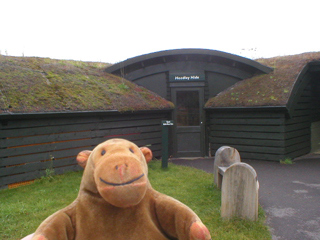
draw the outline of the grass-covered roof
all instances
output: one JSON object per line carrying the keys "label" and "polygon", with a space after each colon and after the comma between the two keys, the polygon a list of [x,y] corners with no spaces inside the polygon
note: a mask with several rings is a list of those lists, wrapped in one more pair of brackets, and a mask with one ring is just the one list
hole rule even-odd
{"label": "grass-covered roof", "polygon": [[109,65],[105,63],[86,62],[66,60],[55,60],[47,58],[25,57],[13,57],[0,55],[0,114],[13,113],[33,113],[50,112],[83,111],[100,111],[115,110],[121,112],[128,111],[168,109],[173,108],[173,104],[150,91],[122,78],[109,74],[103,70]]}
{"label": "grass-covered roof", "polygon": [[265,59],[258,59],[257,61],[266,66],[272,67],[274,71],[268,74],[264,74],[240,81],[227,89],[223,91],[216,96],[208,100],[205,107],[209,108],[230,107],[248,107],[271,106],[285,106],[292,92],[293,88],[301,70],[305,67],[307,63],[320,60],[320,52],[315,52],[313,53],[306,53],[297,55],[276,57]]}

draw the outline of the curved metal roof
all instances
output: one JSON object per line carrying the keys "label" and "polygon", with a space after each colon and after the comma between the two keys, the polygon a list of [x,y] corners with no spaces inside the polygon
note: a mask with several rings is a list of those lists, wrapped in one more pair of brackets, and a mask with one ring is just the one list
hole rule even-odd
{"label": "curved metal roof", "polygon": [[215,62],[222,65],[229,65],[234,66],[238,65],[238,68],[245,68],[253,74],[270,73],[272,69],[257,62],[249,59],[221,51],[205,49],[188,49],[182,49],[168,50],[162,51],[146,54],[131,58],[113,65],[105,69],[108,73],[120,74],[121,69],[126,69],[126,73],[142,68],[160,63],[165,63],[168,61],[183,61],[190,60],[210,62]]}

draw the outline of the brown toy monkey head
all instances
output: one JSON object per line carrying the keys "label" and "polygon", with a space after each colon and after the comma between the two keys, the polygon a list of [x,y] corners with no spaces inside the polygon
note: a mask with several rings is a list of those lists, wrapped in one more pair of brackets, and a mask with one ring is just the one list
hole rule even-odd
{"label": "brown toy monkey head", "polygon": [[137,205],[143,198],[149,185],[147,164],[152,158],[152,153],[150,149],[145,147],[141,148],[137,147],[134,143],[123,139],[112,139],[104,142],[95,147],[92,151],[83,151],[78,154],[77,159],[80,166],[85,167],[81,184],[81,190],[91,192],[95,194],[99,194],[105,201],[114,206],[123,208]]}

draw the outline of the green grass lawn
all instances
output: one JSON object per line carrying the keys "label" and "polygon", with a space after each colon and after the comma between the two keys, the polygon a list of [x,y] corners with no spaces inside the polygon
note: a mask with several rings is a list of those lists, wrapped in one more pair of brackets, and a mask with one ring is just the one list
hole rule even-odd
{"label": "green grass lawn", "polygon": [[[225,221],[220,218],[221,192],[213,187],[213,175],[197,169],[169,164],[169,168],[165,170],[161,169],[161,165],[159,161],[152,161],[149,165],[149,178],[154,189],[171,196],[186,204],[196,212],[209,229],[213,239],[271,239],[271,236],[265,224],[265,218],[263,210],[259,207],[259,219],[255,222],[239,219]],[[48,216],[71,203],[77,196],[81,179],[82,172],[73,172],[51,178],[42,179],[30,185],[8,190],[4,190],[0,191],[0,197],[1,201],[0,208],[0,239],[18,239],[35,231],[38,225]]]}

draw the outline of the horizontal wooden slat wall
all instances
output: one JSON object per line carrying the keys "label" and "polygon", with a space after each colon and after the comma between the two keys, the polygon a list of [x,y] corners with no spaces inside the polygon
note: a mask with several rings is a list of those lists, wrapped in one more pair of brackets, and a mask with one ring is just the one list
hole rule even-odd
{"label": "horizontal wooden slat wall", "polygon": [[296,96],[293,106],[292,116],[286,120],[285,125],[286,135],[285,133],[286,147],[286,156],[292,158],[298,157],[305,154],[309,153],[311,149],[311,132],[312,110],[312,89],[310,83],[305,88],[300,90],[302,91]]}
{"label": "horizontal wooden slat wall", "polygon": [[272,112],[268,111],[263,112],[261,111],[251,111],[247,112],[243,111],[213,112],[210,113],[210,128],[209,139],[211,151],[213,155],[220,146],[230,146],[236,148],[240,153],[242,159],[267,160],[275,161],[284,157],[285,153],[285,141],[284,137],[285,127],[285,115],[280,112]]}
{"label": "horizontal wooden slat wall", "polygon": [[60,174],[67,171],[75,171],[80,169],[75,160],[76,155],[81,151],[86,149],[91,150],[98,144],[110,138],[123,138],[134,142],[139,146],[143,146],[148,145],[153,152],[155,157],[159,157],[161,153],[161,120],[165,120],[170,119],[171,113],[167,111],[153,112],[135,113],[128,114],[112,113],[62,114],[47,115],[47,114],[30,116],[11,117],[4,119],[0,117],[0,188],[6,188],[12,185],[20,182],[29,181],[40,177],[46,175],[46,171],[53,169],[55,174]]}
{"label": "horizontal wooden slat wall", "polygon": [[254,111],[248,108],[241,111],[233,109],[226,111],[208,111],[210,114],[209,126],[210,130],[209,135],[209,141],[211,145],[212,155],[221,146],[226,145],[234,147],[238,149],[242,158],[246,159],[279,161],[288,158],[295,158],[301,156],[310,152],[311,148],[311,122],[316,116],[315,112],[319,112],[319,106],[315,109],[311,85],[307,85],[299,92],[294,100],[291,115],[283,107],[281,111],[273,111],[258,108]]}
{"label": "horizontal wooden slat wall", "polygon": [[311,84],[312,92],[312,122],[315,122],[320,121],[320,77],[316,77]]}

